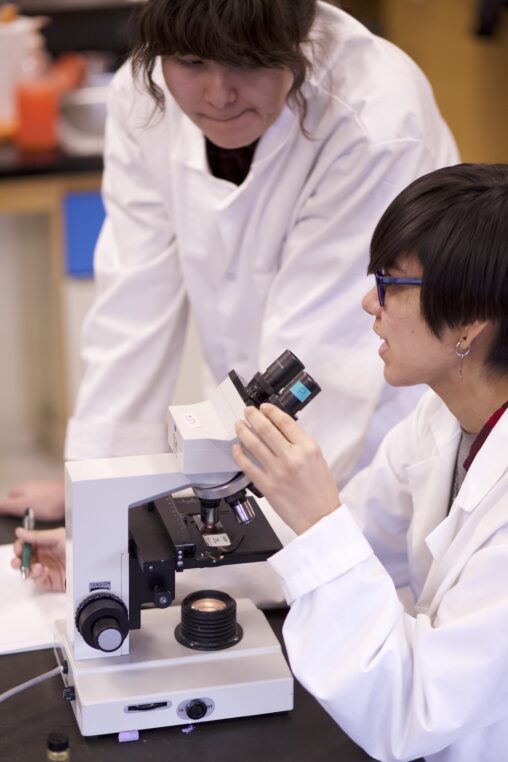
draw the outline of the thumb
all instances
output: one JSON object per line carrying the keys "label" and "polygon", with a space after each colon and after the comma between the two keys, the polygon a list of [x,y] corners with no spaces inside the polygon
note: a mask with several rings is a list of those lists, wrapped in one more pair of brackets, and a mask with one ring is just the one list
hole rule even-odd
{"label": "thumb", "polygon": [[23,542],[34,544],[41,546],[53,544],[54,540],[51,530],[28,530],[22,527],[17,527],[15,530],[16,537]]}

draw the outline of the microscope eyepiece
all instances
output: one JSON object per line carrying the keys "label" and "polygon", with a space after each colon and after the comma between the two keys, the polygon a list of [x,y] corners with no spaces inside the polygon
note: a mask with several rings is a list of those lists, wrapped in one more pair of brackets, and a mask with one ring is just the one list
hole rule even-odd
{"label": "microscope eyepiece", "polygon": [[[263,374],[257,373],[247,386],[247,390],[251,390],[255,392],[258,385],[262,387],[264,391],[269,391],[269,394],[275,394],[281,390],[299,373],[304,369],[304,366],[298,358],[289,350],[285,350],[267,369]],[[267,397],[266,398],[261,401],[266,401]]]}
{"label": "microscope eyepiece", "polygon": [[229,376],[246,405],[252,405],[258,407],[264,402],[268,401],[276,405],[295,418],[296,413],[303,409],[321,390],[319,386],[309,374],[305,372],[303,363],[289,350],[285,350],[267,369],[264,373],[256,373],[245,386],[235,371],[231,371]]}
{"label": "microscope eyepiece", "polygon": [[296,419],[296,414],[304,408],[321,390],[320,386],[315,381],[306,371],[301,371],[279,394],[270,396],[268,401],[277,406]]}

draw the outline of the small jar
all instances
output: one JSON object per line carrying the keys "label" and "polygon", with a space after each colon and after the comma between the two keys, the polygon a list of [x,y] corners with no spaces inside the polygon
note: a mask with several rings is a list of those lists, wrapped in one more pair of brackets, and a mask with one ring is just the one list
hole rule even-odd
{"label": "small jar", "polygon": [[53,732],[48,735],[47,742],[47,760],[50,762],[68,762],[70,759],[70,751],[69,738],[63,733],[57,732]]}

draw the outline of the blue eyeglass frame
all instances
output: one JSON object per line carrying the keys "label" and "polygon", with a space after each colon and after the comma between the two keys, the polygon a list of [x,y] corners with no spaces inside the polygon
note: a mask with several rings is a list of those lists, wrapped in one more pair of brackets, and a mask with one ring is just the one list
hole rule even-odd
{"label": "blue eyeglass frame", "polygon": [[422,285],[422,278],[416,277],[397,277],[387,276],[380,270],[374,272],[376,283],[377,293],[380,306],[383,307],[385,299],[385,285]]}

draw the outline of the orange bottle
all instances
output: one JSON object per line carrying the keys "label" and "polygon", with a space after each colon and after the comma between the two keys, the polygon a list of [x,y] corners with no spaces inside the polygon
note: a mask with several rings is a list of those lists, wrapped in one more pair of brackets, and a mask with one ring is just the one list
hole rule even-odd
{"label": "orange bottle", "polygon": [[18,118],[18,129],[16,137],[16,145],[23,150],[48,150],[56,147],[58,143],[58,131],[59,99],[61,94],[68,90],[79,86],[84,78],[85,70],[84,58],[78,54],[67,54],[62,56],[44,75],[22,82],[18,85],[16,93]]}
{"label": "orange bottle", "polygon": [[15,141],[18,147],[24,150],[48,150],[56,147],[58,142],[57,126],[58,122],[58,102],[59,94],[54,84],[49,77],[41,77],[18,84],[16,93],[18,120],[18,128]]}

